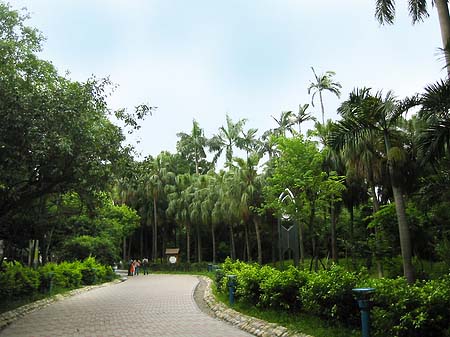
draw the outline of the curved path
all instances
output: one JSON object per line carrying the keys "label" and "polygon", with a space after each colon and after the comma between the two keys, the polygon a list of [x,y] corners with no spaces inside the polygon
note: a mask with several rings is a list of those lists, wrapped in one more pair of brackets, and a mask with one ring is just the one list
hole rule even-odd
{"label": "curved path", "polygon": [[62,300],[27,315],[13,323],[0,332],[0,337],[15,336],[33,337],[48,336],[119,336],[142,337],[147,336],[168,337],[176,336],[191,337],[247,337],[251,335],[222,321],[213,318],[200,311],[193,298],[193,292],[199,281],[195,276],[185,275],[154,275],[130,277],[126,282],[95,289]]}

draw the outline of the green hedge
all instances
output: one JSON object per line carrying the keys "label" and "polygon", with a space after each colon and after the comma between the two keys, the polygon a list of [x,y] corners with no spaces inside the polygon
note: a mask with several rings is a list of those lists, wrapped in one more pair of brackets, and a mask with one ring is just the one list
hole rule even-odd
{"label": "green hedge", "polygon": [[404,278],[388,279],[371,279],[364,270],[360,273],[350,272],[339,266],[333,266],[328,270],[312,273],[297,269],[291,266],[285,270],[281,271],[268,266],[261,267],[256,264],[247,264],[239,261],[233,262],[229,258],[221,266],[220,272],[216,274],[216,284],[219,291],[228,292],[226,276],[232,274],[237,276],[236,300],[246,302],[261,308],[272,308],[292,312],[302,311],[325,319],[331,322],[338,321],[353,328],[358,328],[360,323],[360,313],[351,290],[356,287],[375,287],[376,291],[373,296],[373,303],[374,307],[371,312],[372,330],[372,335],[376,337],[386,336],[407,337],[450,336],[450,275],[437,280],[417,282],[413,285],[408,285]]}
{"label": "green hedge", "polygon": [[92,256],[83,261],[67,262],[63,262],[59,264],[49,263],[43,266],[39,267],[35,270],[31,268],[23,266],[20,262],[4,262],[0,271],[0,301],[5,301],[10,299],[14,299],[30,297],[39,291],[44,292],[50,291],[51,286],[66,289],[73,289],[81,286],[104,282],[113,280],[116,276],[113,270],[110,266],[105,266],[98,263]]}

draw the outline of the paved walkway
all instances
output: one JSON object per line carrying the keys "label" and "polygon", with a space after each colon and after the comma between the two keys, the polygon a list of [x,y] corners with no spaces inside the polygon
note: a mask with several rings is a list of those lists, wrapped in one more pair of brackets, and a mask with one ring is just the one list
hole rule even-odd
{"label": "paved walkway", "polygon": [[193,298],[193,292],[198,282],[196,276],[182,275],[153,275],[131,277],[125,282],[89,291],[54,303],[40,310],[34,312],[16,321],[0,332],[1,337],[13,336],[18,337],[65,336],[95,336],[142,337],[146,336],[169,337],[177,336],[190,337],[247,337],[251,335],[217,319],[212,318],[199,310]]}

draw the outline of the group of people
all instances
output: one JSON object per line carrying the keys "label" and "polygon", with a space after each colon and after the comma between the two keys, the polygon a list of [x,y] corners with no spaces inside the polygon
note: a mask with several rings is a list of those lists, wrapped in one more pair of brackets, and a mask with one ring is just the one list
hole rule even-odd
{"label": "group of people", "polygon": [[144,275],[148,275],[149,260],[147,258],[143,258],[142,261],[138,259],[139,260],[135,260],[131,259],[130,262],[128,273],[129,276],[139,275],[139,274],[141,267]]}

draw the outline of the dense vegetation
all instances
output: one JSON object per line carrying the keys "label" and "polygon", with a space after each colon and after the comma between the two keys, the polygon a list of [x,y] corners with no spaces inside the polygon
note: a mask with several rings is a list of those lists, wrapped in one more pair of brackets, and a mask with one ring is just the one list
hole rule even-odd
{"label": "dense vegetation", "polygon": [[222,265],[216,279],[216,285],[219,291],[228,292],[228,280],[226,275],[237,275],[236,299],[262,309],[272,309],[294,313],[304,312],[351,327],[357,327],[359,323],[359,310],[352,293],[352,288],[372,286],[378,290],[372,295],[374,308],[371,313],[372,327],[372,336],[447,336],[450,331],[450,299],[449,295],[450,287],[450,279],[449,275],[437,280],[419,282],[409,286],[404,278],[390,279],[373,279],[363,270],[357,273],[347,271],[343,268],[336,265],[330,269],[312,273],[290,266],[284,270],[275,269],[269,266],[261,266],[257,264],[247,264],[239,261],[235,262],[228,259]]}
{"label": "dense vegetation", "polygon": [[[426,331],[432,316],[436,331],[445,331],[448,319],[447,290],[450,261],[450,117],[450,82],[445,78],[425,87],[421,93],[399,99],[391,91],[377,92],[370,88],[357,88],[343,97],[339,109],[340,121],[325,120],[325,92],[342,96],[335,72],[316,73],[308,88],[313,104],[300,104],[298,112],[283,111],[272,130],[246,129],[246,119],[233,121],[229,116],[213,137],[207,139],[199,122],[194,120],[190,131],[178,133],[177,153],[164,152],[137,162],[133,157],[133,148],[124,145],[124,129],[139,129],[138,120],[152,112],[152,107],[140,104],[132,114],[124,110],[110,111],[105,101],[111,87],[108,80],[89,79],[79,83],[59,74],[50,62],[38,58],[43,39],[39,32],[25,25],[26,16],[0,3],[0,206],[0,277],[22,272],[21,265],[2,261],[16,260],[39,269],[27,272],[27,283],[17,291],[35,291],[44,270],[57,269],[51,262],[79,261],[92,256],[105,265],[149,256],[154,262],[164,259],[165,248],[179,246],[183,263],[222,262],[228,255],[232,260],[257,261],[258,265],[246,265],[240,269],[239,297],[249,302],[282,310],[308,310],[328,319],[349,319],[349,324],[355,324],[357,312],[348,289],[363,283],[377,286],[375,321],[381,335],[383,326],[392,325],[399,336],[408,335],[405,331]],[[298,224],[300,264],[317,274],[291,269],[279,272],[262,264],[278,261],[278,221],[283,225]],[[311,113],[316,96],[320,103],[320,122]],[[315,120],[314,129],[302,134],[301,125],[308,120]],[[279,195],[288,189],[292,195],[292,202],[280,201]],[[431,304],[444,312],[438,318],[428,311]],[[122,129],[109,121],[112,114],[123,122]],[[220,157],[224,157],[224,169],[216,165]],[[77,276],[68,282],[85,282]],[[368,279],[372,277],[391,277],[395,279]],[[442,302],[435,297],[442,293]]]}
{"label": "dense vegetation", "polygon": [[111,266],[105,266],[97,262],[92,256],[81,261],[69,262],[63,262],[59,264],[52,263],[48,263],[35,269],[25,266],[19,262],[7,262],[3,263],[0,275],[0,313],[15,306],[31,299],[36,299],[51,294],[57,293],[87,285],[91,285],[111,281],[117,277]]}

